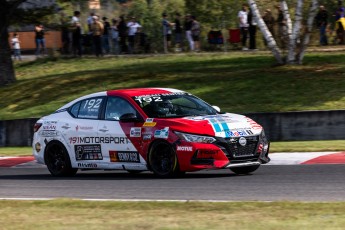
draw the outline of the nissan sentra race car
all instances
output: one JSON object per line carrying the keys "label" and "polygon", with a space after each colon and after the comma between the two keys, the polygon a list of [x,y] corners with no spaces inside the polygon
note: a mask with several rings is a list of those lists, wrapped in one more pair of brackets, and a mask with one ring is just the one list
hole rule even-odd
{"label": "nissan sentra race car", "polygon": [[242,115],[227,113],[222,113],[218,107],[212,106],[195,96],[186,92],[174,89],[160,88],[138,88],[132,89],[114,90],[96,93],[81,97],[65,105],[53,113],[38,120],[34,127],[33,154],[38,163],[45,164],[53,176],[73,176],[80,169],[126,170],[133,173],[149,170],[160,177],[170,177],[189,172],[206,169],[229,169],[238,174],[248,174],[258,169],[260,165],[269,162],[269,143],[262,127],[251,119]]}

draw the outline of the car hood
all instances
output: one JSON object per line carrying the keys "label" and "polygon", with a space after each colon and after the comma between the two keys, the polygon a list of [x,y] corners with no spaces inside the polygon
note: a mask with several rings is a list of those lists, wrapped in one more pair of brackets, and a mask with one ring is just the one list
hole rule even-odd
{"label": "car hood", "polygon": [[224,138],[229,137],[249,136],[256,135],[260,134],[262,130],[261,126],[251,119],[242,115],[229,113],[212,115],[200,116],[196,116],[180,118],[163,119],[159,119],[159,124],[163,126],[170,127],[170,129],[177,131],[190,133],[204,135],[222,137]]}

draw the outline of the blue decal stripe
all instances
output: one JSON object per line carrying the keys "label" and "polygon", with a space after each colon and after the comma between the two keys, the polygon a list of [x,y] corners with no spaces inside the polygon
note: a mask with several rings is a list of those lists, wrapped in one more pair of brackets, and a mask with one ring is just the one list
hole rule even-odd
{"label": "blue decal stripe", "polygon": [[222,131],[220,125],[218,123],[215,119],[210,119],[210,121],[212,125],[216,132],[221,132]]}

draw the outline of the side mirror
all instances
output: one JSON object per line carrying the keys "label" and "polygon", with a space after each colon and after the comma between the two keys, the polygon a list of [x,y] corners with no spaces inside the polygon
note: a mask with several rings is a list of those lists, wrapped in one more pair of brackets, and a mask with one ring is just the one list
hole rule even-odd
{"label": "side mirror", "polygon": [[135,114],[131,113],[127,113],[125,114],[124,114],[120,117],[120,121],[123,122],[142,122],[142,119],[138,118]]}
{"label": "side mirror", "polygon": [[216,106],[212,106],[219,114],[221,111],[220,107]]}

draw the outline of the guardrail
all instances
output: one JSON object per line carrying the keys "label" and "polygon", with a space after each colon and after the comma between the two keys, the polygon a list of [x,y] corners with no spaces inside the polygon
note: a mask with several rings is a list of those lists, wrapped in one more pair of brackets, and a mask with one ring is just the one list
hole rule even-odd
{"label": "guardrail", "polygon": [[[345,139],[345,110],[332,110],[328,111],[309,111],[295,112],[273,113],[249,113],[245,115],[256,121],[265,128],[266,135],[268,135],[271,141],[291,141],[324,140],[338,140]],[[33,130],[33,126],[38,119],[36,118],[30,118],[28,119],[8,120],[0,121],[0,147],[9,146],[30,146],[32,142]]]}

